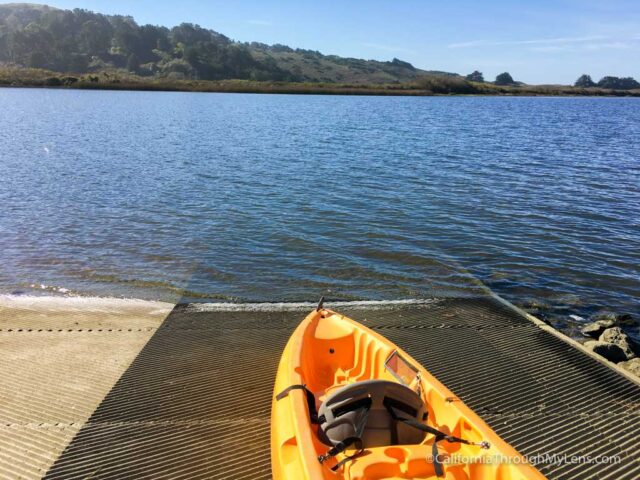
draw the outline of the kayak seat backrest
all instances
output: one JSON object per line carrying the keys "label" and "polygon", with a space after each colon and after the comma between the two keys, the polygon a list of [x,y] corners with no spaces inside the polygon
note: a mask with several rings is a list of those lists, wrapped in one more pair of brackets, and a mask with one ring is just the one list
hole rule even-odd
{"label": "kayak seat backrest", "polygon": [[424,439],[425,433],[393,419],[386,405],[391,404],[397,414],[405,418],[410,418],[423,422],[426,418],[426,407],[420,396],[409,388],[399,383],[383,380],[367,380],[348,385],[337,390],[327,397],[320,407],[318,413],[321,420],[319,427],[319,437],[326,445],[335,445],[344,440],[357,435],[358,427],[362,425],[363,416],[367,417],[361,437],[364,448],[380,446],[408,444],[418,444]]}

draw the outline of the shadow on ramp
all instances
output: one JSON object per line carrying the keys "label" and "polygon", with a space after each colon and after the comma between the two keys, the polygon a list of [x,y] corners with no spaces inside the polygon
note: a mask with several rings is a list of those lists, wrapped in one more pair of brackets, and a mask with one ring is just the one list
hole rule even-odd
{"label": "shadow on ramp", "polygon": [[[86,478],[101,479],[145,478],[195,478],[270,479],[269,420],[273,382],[281,353],[292,331],[311,307],[285,308],[281,304],[259,308],[237,307],[233,310],[178,304],[48,472],[48,479]],[[549,479],[638,479],[640,474],[637,446],[637,432],[640,428],[640,388],[633,382],[539,327],[499,302],[486,298],[447,298],[419,304],[379,306],[327,305],[380,332],[412,355],[484,419],[502,437],[524,455],[550,455],[551,462],[536,465]],[[553,456],[618,456],[619,463],[553,463]]]}

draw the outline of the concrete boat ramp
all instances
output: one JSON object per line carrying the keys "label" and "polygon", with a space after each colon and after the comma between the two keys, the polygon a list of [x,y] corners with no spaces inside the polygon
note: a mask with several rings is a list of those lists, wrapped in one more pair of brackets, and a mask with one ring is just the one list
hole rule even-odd
{"label": "concrete boat ramp", "polygon": [[[60,299],[59,303],[17,298],[2,301],[0,312],[0,479],[59,479],[194,478],[270,479],[269,422],[272,386],[280,354],[292,330],[311,308],[312,304],[210,304],[172,305],[130,301],[115,307],[106,300]],[[497,298],[438,298],[421,302],[369,302],[326,305],[368,325],[404,348],[482,417],[499,434],[525,456],[529,456],[549,479],[640,479],[640,384],[632,377],[582,350],[577,344]]]}

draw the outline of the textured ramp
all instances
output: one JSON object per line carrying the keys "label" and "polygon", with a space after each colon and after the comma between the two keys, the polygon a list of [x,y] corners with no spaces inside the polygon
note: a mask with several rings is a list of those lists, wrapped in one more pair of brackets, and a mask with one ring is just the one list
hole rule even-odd
{"label": "textured ramp", "polygon": [[299,321],[302,312],[287,312],[287,322],[283,312],[237,312],[191,313],[178,306],[144,348],[67,449],[47,474],[48,478],[210,478],[270,478],[269,424],[272,388],[278,361],[293,325]]}
{"label": "textured ramp", "polygon": [[[280,353],[292,330],[307,310],[247,311],[203,311],[190,307],[176,307],[48,472],[48,478],[235,478],[239,479],[270,478],[269,419],[271,391]],[[445,299],[421,305],[333,307],[375,329],[403,347],[485,419],[505,439],[525,455],[619,455],[620,463],[606,465],[547,462],[537,466],[549,479],[636,479],[640,477],[639,455],[636,435],[640,428],[640,386],[544,330],[492,299]]]}
{"label": "textured ramp", "polygon": [[166,306],[130,302],[124,306],[103,301],[91,303],[83,302],[75,306],[73,301],[50,302],[45,299],[18,298],[0,303],[0,479],[34,479],[41,478],[95,410],[170,311]]}

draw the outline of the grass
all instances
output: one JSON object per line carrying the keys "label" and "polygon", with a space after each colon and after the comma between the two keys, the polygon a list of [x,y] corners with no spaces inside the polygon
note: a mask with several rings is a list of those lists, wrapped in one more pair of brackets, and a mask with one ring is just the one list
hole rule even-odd
{"label": "grass", "polygon": [[640,90],[613,90],[597,88],[581,88],[569,86],[549,85],[532,86],[528,85],[500,86],[490,83],[471,82],[459,77],[425,76],[411,82],[401,83],[371,84],[283,82],[236,80],[224,80],[216,81],[177,79],[139,76],[122,70],[113,70],[87,74],[66,74],[40,69],[16,67],[0,67],[0,86],[122,90],[217,92],[252,93],[326,94],[359,95],[402,95],[409,96],[454,95],[567,96],[640,96]]}

